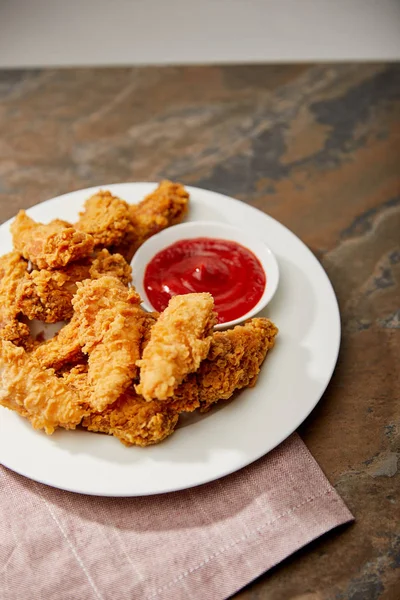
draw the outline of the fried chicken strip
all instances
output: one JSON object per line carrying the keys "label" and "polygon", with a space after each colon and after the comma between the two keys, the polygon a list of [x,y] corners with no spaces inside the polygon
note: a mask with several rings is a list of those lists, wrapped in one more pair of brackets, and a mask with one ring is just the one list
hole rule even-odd
{"label": "fried chicken strip", "polygon": [[[92,412],[83,419],[82,425],[90,431],[116,436],[125,446],[137,445],[144,446],[160,442],[173,433],[179,418],[178,412],[169,406],[156,401],[148,403],[140,396],[135,393],[133,387],[129,387],[115,402],[100,413]],[[93,391],[88,379],[87,366],[80,365],[63,374],[65,381],[77,390],[83,399],[88,399]]]}
{"label": "fried chicken strip", "polygon": [[177,424],[179,414],[163,403],[155,401],[147,402],[130,388],[112,405],[100,414],[91,414],[83,420],[82,425],[90,431],[104,433],[115,436],[126,446],[136,445],[141,446],[146,446],[159,443],[172,434]]}
{"label": "fried chicken strip", "polygon": [[128,203],[105,190],[101,190],[91,197],[85,202],[84,211],[80,213],[80,218],[75,226],[78,230],[91,235],[94,240],[95,246],[116,246],[124,241],[127,242],[132,242],[134,227],[130,215],[130,207]]}
{"label": "fried chicken strip", "polygon": [[108,250],[104,248],[96,254],[91,266],[89,274],[91,279],[99,279],[102,275],[107,275],[115,277],[121,281],[126,286],[132,282],[132,269],[123,256],[117,253],[111,254]]}
{"label": "fried chicken strip", "polygon": [[200,407],[200,390],[197,378],[197,371],[196,373],[192,373],[185,377],[184,381],[174,390],[173,396],[163,403],[171,409],[179,414],[183,412],[192,412]]}
{"label": "fried chicken strip", "polygon": [[93,410],[99,412],[115,401],[129,386],[138,373],[136,362],[140,356],[142,343],[149,327],[154,322],[154,316],[144,311],[140,306],[141,299],[133,288],[127,288],[116,278],[108,275],[95,280],[86,280],[77,284],[78,288],[72,301],[74,312],[72,319],[53,339],[40,345],[34,352],[34,356],[44,367],[54,366],[58,371],[63,365],[80,360],[82,352],[88,355],[88,382],[91,391],[87,401]]}
{"label": "fried chicken strip", "polygon": [[[104,299],[107,295],[108,289],[104,289],[103,285],[107,286],[112,285],[107,280],[112,278],[105,277],[89,283],[99,284],[96,290],[94,285],[80,294],[80,289],[74,299],[74,308],[83,319],[79,334],[83,352],[89,354],[89,370],[88,374],[89,382],[93,389],[89,402],[91,407],[98,411],[102,410],[117,399],[131,383],[137,372],[136,361],[140,355],[140,347],[146,326],[147,314],[141,309],[137,295],[133,290],[128,290],[120,284],[125,293],[124,297],[117,301],[113,300],[112,295],[107,298],[109,305],[104,307]],[[96,316],[93,312],[93,293],[97,291],[98,295],[94,302],[100,309]]]}
{"label": "fried chicken strip", "polygon": [[168,306],[151,329],[150,339],[143,353],[143,358],[136,363],[140,368],[140,383],[135,390],[148,401],[155,399],[164,400],[173,395],[174,391],[183,380],[185,376],[197,370],[201,362],[208,354],[212,338],[212,329],[216,321],[214,310],[214,302],[210,293],[178,295],[171,299]]}
{"label": "fried chicken strip", "polygon": [[136,237],[136,243],[141,244],[148,238],[169,226],[179,223],[185,215],[188,209],[189,194],[186,190],[183,185],[166,180],[163,180],[156,189],[156,190],[144,198],[140,203],[130,206],[130,214],[134,225]]}
{"label": "fried chicken strip", "polygon": [[44,429],[47,434],[52,434],[57,427],[74,430],[88,412],[81,404],[79,394],[50,369],[44,369],[28,354],[21,348],[15,346],[11,342],[0,340],[0,405],[15,411],[29,420],[35,429]]}
{"label": "fried chicken strip", "polygon": [[55,220],[46,225],[37,223],[27,215],[25,211],[21,210],[12,223],[11,230],[15,249],[19,251],[25,259],[29,260],[40,269],[55,269],[64,267],[68,264],[91,254],[94,247],[93,237],[87,233],[78,231],[65,221]]}
{"label": "fried chicken strip", "polygon": [[260,369],[268,351],[274,346],[278,328],[267,318],[255,318],[242,325],[237,326],[233,329],[221,332],[215,332],[207,359],[203,361],[197,374],[201,411],[205,412],[216,401],[229,399],[235,391],[247,387],[253,387],[257,380]]}
{"label": "fried chicken strip", "polygon": [[187,377],[177,389],[168,403],[170,407],[179,412],[191,412],[199,407],[202,412],[206,412],[213,403],[230,398],[236,390],[255,385],[262,364],[268,351],[273,347],[278,330],[269,319],[261,318],[255,318],[242,325],[238,325],[234,329],[215,333],[213,335],[208,355],[195,373]]}
{"label": "fried chicken strip", "polygon": [[[103,287],[102,282],[91,298],[91,290],[82,283],[76,309],[73,314],[72,319],[51,339],[39,345],[33,352],[34,358],[45,368],[54,368],[57,372],[67,365],[80,361],[83,354],[83,348],[91,337],[92,342],[91,346],[95,348],[97,339],[94,334],[94,324],[96,320],[96,314],[100,318],[101,308],[107,308],[110,323],[118,313],[118,307],[112,310],[113,303],[126,298],[127,289],[117,280],[112,277],[108,277]],[[139,297],[133,289],[130,294],[135,306],[141,301]],[[86,355],[92,347],[86,346]],[[108,325],[104,321],[104,334]],[[110,288],[106,287],[106,283],[110,283]],[[121,286],[124,288],[121,297]]]}
{"label": "fried chicken strip", "polygon": [[105,248],[94,256],[67,265],[64,269],[50,270],[46,269],[34,270],[30,273],[26,273],[18,286],[15,304],[18,310],[32,320],[36,319],[47,323],[51,323],[71,319],[73,312],[72,299],[77,289],[77,282],[87,279],[97,279],[103,275],[108,274],[118,278],[126,285],[132,281],[132,269],[120,254],[110,254]]}
{"label": "fried chicken strip", "polygon": [[70,322],[65,325],[54,337],[40,344],[33,350],[32,355],[35,360],[40,364],[42,368],[52,368],[57,372],[67,365],[76,363],[81,360],[83,355],[79,335],[79,328],[80,324],[78,319],[72,318]]}
{"label": "fried chicken strip", "polygon": [[26,324],[19,321],[18,316],[18,310],[15,304],[15,299],[16,291],[20,282],[24,277],[27,271],[27,263],[18,252],[15,251],[0,257],[0,339],[11,341],[17,345],[23,345],[28,343],[30,336],[29,328]]}
{"label": "fried chicken strip", "polygon": [[183,185],[166,180],[163,180],[156,189],[156,190],[147,196],[139,203],[129,207],[130,213],[130,218],[133,225],[133,236],[127,236],[118,244],[112,250],[121,253],[130,262],[137,249],[149,238],[153,235],[166,228],[181,222],[188,211],[189,195]]}

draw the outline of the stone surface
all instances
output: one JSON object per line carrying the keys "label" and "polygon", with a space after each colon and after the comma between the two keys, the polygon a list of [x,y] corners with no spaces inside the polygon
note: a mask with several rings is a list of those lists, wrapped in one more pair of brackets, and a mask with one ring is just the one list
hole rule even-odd
{"label": "stone surface", "polygon": [[400,65],[370,64],[323,65],[38,70],[0,72],[0,222],[14,215],[18,209],[74,189],[111,182],[170,178],[233,195],[273,216],[298,234],[321,260],[335,287],[342,314],[343,340],[337,369],[324,397],[300,431],[310,450],[357,518],[354,525],[324,536],[237,594],[239,600],[329,600],[398,599],[400,592],[400,479],[399,475],[400,427],[399,371],[400,339]]}

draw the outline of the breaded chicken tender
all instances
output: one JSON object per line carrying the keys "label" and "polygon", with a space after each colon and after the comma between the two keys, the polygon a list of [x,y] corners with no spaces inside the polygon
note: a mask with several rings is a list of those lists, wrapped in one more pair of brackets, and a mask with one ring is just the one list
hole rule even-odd
{"label": "breaded chicken tender", "polygon": [[112,250],[121,253],[129,263],[138,248],[149,238],[153,235],[170,226],[180,223],[183,219],[188,211],[189,195],[183,185],[166,180],[160,183],[156,190],[147,196],[140,202],[129,207],[131,222],[133,226],[133,235],[129,234],[120,243],[113,246]]}
{"label": "breaded chicken tender", "polygon": [[134,225],[136,238],[136,243],[141,244],[151,236],[165,228],[181,222],[188,209],[189,194],[186,190],[183,185],[166,180],[163,180],[156,189],[156,190],[147,196],[138,204],[130,206],[130,214]]}
{"label": "breaded chicken tender", "polygon": [[141,446],[146,446],[158,443],[162,441],[173,433],[179,418],[178,413],[163,403],[155,401],[147,402],[130,388],[117,401],[100,414],[91,414],[83,420],[82,425],[90,431],[104,433],[115,436],[126,446],[136,445]]}
{"label": "breaded chicken tender", "polygon": [[90,267],[89,274],[91,279],[98,279],[104,275],[109,275],[117,278],[126,286],[132,282],[132,269],[123,256],[117,253],[112,254],[105,248],[96,253]]}
{"label": "breaded chicken tender", "polygon": [[175,389],[172,397],[165,401],[165,404],[178,413],[187,412],[192,412],[200,407],[199,385],[197,379],[197,373],[192,373],[185,377],[184,381]]}
{"label": "breaded chicken tender", "polygon": [[262,364],[268,351],[273,347],[278,330],[269,319],[261,318],[255,318],[242,325],[238,325],[234,329],[215,333],[213,335],[208,355],[194,374],[188,376],[176,390],[173,397],[168,401],[169,406],[180,412],[191,412],[199,407],[202,413],[207,411],[211,405],[221,400],[228,400],[236,390],[255,385]]}
{"label": "breaded chicken tender", "polygon": [[17,345],[25,345],[29,343],[30,337],[30,331],[28,326],[20,321],[18,317],[19,310],[15,303],[16,292],[19,284],[26,274],[28,263],[21,256],[19,252],[14,251],[0,257],[0,339],[7,340],[12,342]]}
{"label": "breaded chicken tender", "polygon": [[56,372],[81,360],[83,356],[79,335],[79,328],[80,324],[78,319],[73,319],[63,327],[60,330],[54,337],[42,343],[35,348],[32,353],[32,357],[44,368],[53,368]]}
{"label": "breaded chicken tender", "polygon": [[94,240],[95,246],[106,246],[104,247],[117,246],[124,241],[132,242],[132,238],[134,231],[134,227],[130,215],[130,207],[128,203],[105,190],[101,190],[91,197],[85,202],[84,211],[80,213],[80,220],[74,225],[78,230],[91,235]]}
{"label": "breaded chicken tender", "polygon": [[168,306],[151,329],[150,339],[144,350],[142,359],[137,361],[140,371],[140,383],[135,390],[148,401],[155,399],[164,400],[174,395],[174,391],[187,375],[197,370],[201,362],[208,354],[212,338],[212,329],[216,321],[213,297],[208,293],[182,295],[171,298]]}
{"label": "breaded chicken tender", "polygon": [[140,356],[142,343],[149,326],[154,320],[153,315],[146,313],[140,306],[140,297],[133,288],[126,288],[117,278],[110,276],[103,276],[96,280],[87,280],[77,284],[78,288],[72,301],[74,312],[72,319],[55,337],[37,348],[34,352],[35,357],[44,367],[52,366],[59,369],[64,365],[80,359],[82,351],[88,358],[88,383],[90,393],[86,400],[92,409],[99,412],[114,402],[129,386],[138,373],[136,362]]}
{"label": "breaded chicken tender", "polygon": [[50,269],[34,270],[26,274],[18,286],[15,301],[16,308],[31,320],[35,319],[47,323],[53,323],[70,319],[73,313],[71,301],[77,288],[76,283],[87,278],[89,274],[89,265],[79,261],[69,265],[64,269],[48,270]]}
{"label": "breaded chicken tender", "polygon": [[75,429],[84,416],[88,414],[88,410],[83,407],[78,393],[60,378],[50,369],[44,369],[22,348],[17,347],[10,342],[0,340],[0,405],[15,411],[30,421],[35,429],[44,429],[47,434],[52,434],[57,427],[68,429]]}
{"label": "breaded chicken tender", "polygon": [[64,267],[70,263],[90,255],[94,247],[94,241],[92,236],[84,232],[80,232],[64,221],[55,220],[46,225],[37,223],[27,215],[25,211],[21,210],[10,227],[13,238],[14,248],[21,253],[24,258],[30,261],[40,269],[55,269]]}
{"label": "breaded chicken tender", "polygon": [[132,281],[131,268],[120,254],[111,255],[108,250],[104,249],[92,257],[72,263],[63,269],[49,270],[50,269],[34,270],[30,273],[26,273],[18,286],[15,302],[15,307],[31,320],[36,319],[48,323],[53,323],[70,319],[73,313],[72,298],[77,289],[77,282],[87,279],[97,279],[106,274],[114,276],[121,280],[126,285]]}
{"label": "breaded chicken tender", "polygon": [[203,361],[197,373],[197,379],[199,391],[199,399],[202,412],[206,411],[213,403],[230,398],[236,390],[255,385],[260,369],[268,351],[274,346],[278,328],[267,318],[255,318],[242,325],[237,326],[231,330],[214,333],[207,359]]}

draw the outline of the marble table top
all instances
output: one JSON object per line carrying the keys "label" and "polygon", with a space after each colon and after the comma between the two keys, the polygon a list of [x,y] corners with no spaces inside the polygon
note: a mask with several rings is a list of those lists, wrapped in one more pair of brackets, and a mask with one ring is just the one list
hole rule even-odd
{"label": "marble table top", "polygon": [[343,337],[338,366],[323,399],[300,429],[303,439],[356,518],[355,524],[333,532],[302,550],[237,594],[237,599],[301,600],[398,598],[400,575],[400,478],[399,474],[400,430],[400,64],[355,64],[76,69],[0,71],[0,223],[13,216],[19,210],[65,192],[105,183],[169,178],[232,195],[273,216],[302,238],[323,264],[336,290],[341,310]]}

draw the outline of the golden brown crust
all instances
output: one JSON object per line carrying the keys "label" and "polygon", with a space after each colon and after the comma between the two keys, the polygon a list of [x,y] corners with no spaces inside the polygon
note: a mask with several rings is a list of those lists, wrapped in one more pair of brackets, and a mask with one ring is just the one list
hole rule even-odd
{"label": "golden brown crust", "polygon": [[146,446],[159,443],[172,434],[178,422],[179,414],[161,402],[147,402],[131,389],[126,392],[113,404],[100,414],[92,413],[83,420],[82,425],[90,431],[100,432],[115,436],[126,446],[136,445],[141,446]]}
{"label": "golden brown crust", "polygon": [[261,366],[269,349],[273,348],[278,330],[274,324],[268,319],[262,318],[255,318],[242,325],[231,330],[214,333],[208,357],[201,365],[197,374],[197,378],[199,389],[199,398],[202,412],[206,411],[211,405],[217,401],[230,398],[236,390],[255,385]]}
{"label": "golden brown crust", "polygon": [[90,387],[90,394],[86,400],[94,410],[100,411],[117,399],[131,383],[137,373],[136,361],[140,356],[142,340],[148,327],[148,323],[154,319],[139,306],[140,298],[133,288],[126,288],[117,278],[110,276],[103,276],[96,280],[86,280],[77,284],[78,288],[73,300],[74,315],[70,322],[61,330],[56,338],[45,343],[35,350],[35,358],[44,366],[59,369],[65,364],[77,360],[82,352],[88,355],[88,383]]}
{"label": "golden brown crust", "polygon": [[126,285],[131,281],[131,268],[120,254],[111,255],[108,250],[104,249],[92,257],[72,263],[63,269],[51,270],[47,269],[37,270],[25,274],[18,286],[15,304],[18,310],[30,319],[36,319],[48,323],[53,323],[70,319],[73,314],[72,299],[77,289],[77,283],[86,279],[97,279],[105,274],[109,274],[118,278]]}
{"label": "golden brown crust", "polygon": [[214,302],[210,293],[188,294],[171,298],[168,306],[151,329],[150,339],[144,350],[142,359],[136,363],[140,368],[140,384],[136,387],[136,391],[149,401],[154,399],[165,400],[173,395],[174,391],[187,375],[197,370],[201,362],[207,355],[210,347],[212,336],[212,328],[216,321],[216,316],[214,312]]}
{"label": "golden brown crust", "polygon": [[164,180],[159,185],[154,192],[150,194],[138,204],[130,206],[130,210],[131,218],[133,222],[137,239],[142,243],[151,236],[165,228],[177,224],[182,220],[186,213],[188,208],[189,194],[186,190],[183,185],[166,180]]}
{"label": "golden brown crust", "polygon": [[64,221],[55,220],[46,225],[37,223],[27,215],[25,211],[21,210],[11,225],[11,232],[15,249],[19,251],[25,259],[29,260],[40,269],[55,269],[64,267],[70,263],[90,255],[94,247],[94,240],[91,236],[83,232],[79,232]]}
{"label": "golden brown crust", "polygon": [[53,368],[57,371],[69,364],[73,364],[82,358],[82,351],[79,338],[78,339],[79,322],[73,319],[63,327],[60,330],[54,337],[38,345],[33,351],[33,357],[44,368]]}
{"label": "golden brown crust", "polygon": [[255,385],[260,369],[268,351],[273,347],[278,330],[270,320],[262,318],[257,318],[249,321],[230,330],[214,333],[207,358],[202,361],[198,370],[185,378],[175,391],[173,397],[167,401],[168,405],[178,412],[191,412],[199,408],[205,413],[213,403],[231,398],[235,391]]}
{"label": "golden brown crust", "polygon": [[178,413],[187,412],[192,412],[200,407],[199,385],[197,381],[197,373],[193,373],[188,375],[180,385],[174,390],[174,394],[166,403],[169,407]]}
{"label": "golden brown crust", "polygon": [[189,195],[183,185],[166,180],[163,180],[156,189],[156,190],[147,196],[139,203],[135,205],[130,205],[129,209],[131,222],[133,226],[133,234],[124,237],[120,244],[115,245],[111,250],[121,253],[129,263],[135,252],[148,238],[166,228],[181,222],[188,211]]}
{"label": "golden brown crust", "polygon": [[126,286],[132,282],[132,269],[123,256],[117,253],[112,254],[105,248],[95,254],[89,273],[91,279],[98,279],[104,275],[109,275],[117,278]]}
{"label": "golden brown crust", "polygon": [[57,377],[52,369],[44,369],[28,354],[21,348],[17,347],[10,342],[0,340],[0,379],[1,383],[0,396],[0,404],[5,407],[17,412],[29,420],[35,428],[44,429],[47,434],[52,434],[57,427],[69,429],[74,429],[88,412],[81,404],[79,394],[61,379]]}
{"label": "golden brown crust", "polygon": [[104,247],[116,246],[128,238],[132,237],[134,230],[130,215],[130,207],[128,203],[121,199],[111,194],[111,192],[106,190],[101,190],[88,199],[85,203],[84,211],[80,213],[80,218],[75,226],[78,230],[91,235],[94,240],[95,246],[106,246]]}
{"label": "golden brown crust", "polygon": [[20,282],[24,277],[27,271],[28,264],[21,256],[19,252],[14,251],[0,257],[0,339],[10,341],[19,346],[25,346],[29,345],[31,340],[29,327],[19,319],[19,312],[18,308],[15,304],[15,298],[17,289]]}
{"label": "golden brown crust", "polygon": [[73,313],[72,304],[71,305],[73,295],[76,291],[76,282],[89,278],[89,265],[77,262],[69,265],[64,269],[50,270],[46,269],[36,270],[26,274],[18,286],[16,298],[16,306],[23,314],[31,320],[35,319],[48,323],[54,323],[70,319]]}

